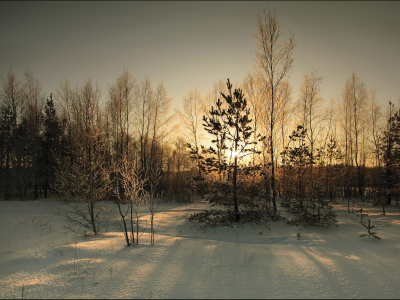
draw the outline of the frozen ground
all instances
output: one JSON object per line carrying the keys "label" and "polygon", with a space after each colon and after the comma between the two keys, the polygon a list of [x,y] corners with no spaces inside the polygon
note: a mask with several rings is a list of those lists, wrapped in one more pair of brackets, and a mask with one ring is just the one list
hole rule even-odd
{"label": "frozen ground", "polygon": [[[200,230],[198,223],[185,221],[187,215],[208,207],[209,203],[181,204],[163,204],[158,210],[156,222],[159,226],[154,245],[149,244],[149,234],[143,233],[140,246],[126,247],[124,237],[109,222],[103,229],[102,234],[85,238],[67,231],[63,227],[64,221],[49,208],[62,205],[58,201],[25,201],[0,202],[0,298],[208,298],[400,298],[400,213],[397,207],[388,207],[386,216],[381,215],[380,208],[366,205],[364,209],[375,226],[374,230],[381,239],[358,237],[367,231],[362,225],[351,220],[356,214],[347,214],[342,203],[333,206],[338,215],[339,227],[323,228],[302,228],[288,225],[284,222],[270,223],[270,228],[249,225]],[[302,235],[298,241],[297,232]],[[144,210],[144,219],[148,213]],[[360,207],[356,202],[355,208]]]}

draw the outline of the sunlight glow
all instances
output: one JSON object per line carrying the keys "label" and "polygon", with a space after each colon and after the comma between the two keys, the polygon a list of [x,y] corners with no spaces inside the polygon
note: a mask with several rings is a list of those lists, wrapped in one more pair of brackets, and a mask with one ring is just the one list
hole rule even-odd
{"label": "sunlight glow", "polygon": [[228,154],[228,158],[232,158],[232,159],[236,156],[238,155],[239,151],[235,151],[234,149],[230,150],[230,148],[227,153]]}

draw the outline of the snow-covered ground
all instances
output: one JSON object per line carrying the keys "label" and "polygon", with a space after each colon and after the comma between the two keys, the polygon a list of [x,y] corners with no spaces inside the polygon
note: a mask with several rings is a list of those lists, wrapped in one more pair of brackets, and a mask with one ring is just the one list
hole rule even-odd
{"label": "snow-covered ground", "polygon": [[[346,213],[344,202],[333,206],[338,215],[339,227],[323,228],[305,228],[288,225],[284,222],[270,222],[269,227],[247,224],[243,226],[221,227],[215,229],[199,230],[199,223],[185,221],[188,214],[207,208],[209,204],[205,202],[190,204],[161,204],[156,215],[157,232],[154,245],[150,245],[149,233],[143,233],[139,245],[127,247],[123,236],[109,223],[105,224],[101,235],[86,237],[72,233],[63,228],[64,220],[49,208],[63,206],[56,200],[50,201],[24,201],[0,202],[0,298],[212,298],[400,298],[400,213],[398,207],[388,207],[386,216],[381,215],[381,209],[368,204],[363,207],[381,240],[359,236],[367,231],[361,224],[352,220],[356,215]],[[143,210],[144,220],[148,214],[148,210]],[[362,207],[356,202],[355,208]]]}

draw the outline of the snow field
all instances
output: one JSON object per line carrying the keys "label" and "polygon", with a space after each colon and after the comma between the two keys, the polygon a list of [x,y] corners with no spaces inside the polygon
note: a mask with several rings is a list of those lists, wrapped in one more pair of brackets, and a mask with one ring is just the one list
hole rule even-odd
{"label": "snow field", "polygon": [[[209,207],[209,203],[203,202],[191,204],[163,204],[158,208],[155,221],[156,228],[155,245],[150,245],[149,225],[145,222],[150,212],[143,206],[143,234],[138,245],[127,247],[122,234],[109,222],[103,223],[101,235],[85,237],[75,234],[63,228],[64,220],[49,208],[64,205],[54,200],[25,201],[0,202],[0,298],[74,298],[396,298],[400,296],[399,252],[400,248],[400,213],[398,207],[387,207],[386,216],[381,215],[381,208],[368,205],[362,206],[381,240],[358,236],[368,231],[358,222],[354,222],[355,213],[347,213],[344,203],[335,204],[334,209],[338,214],[339,226],[326,229],[315,227],[306,228],[288,225],[284,222],[269,222],[268,227],[251,224],[237,225],[202,230],[199,223],[186,221],[187,215]],[[359,208],[363,204],[356,202],[354,208]]]}

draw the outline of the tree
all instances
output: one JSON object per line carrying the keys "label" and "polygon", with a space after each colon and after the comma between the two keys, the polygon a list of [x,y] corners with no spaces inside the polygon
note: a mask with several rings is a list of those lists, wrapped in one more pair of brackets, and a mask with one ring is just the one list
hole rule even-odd
{"label": "tree", "polygon": [[[262,120],[262,110],[260,109],[262,106],[262,95],[261,86],[257,80],[255,76],[250,73],[248,73],[244,80],[243,85],[242,83],[244,93],[247,95],[248,102],[251,108],[252,112],[252,126],[254,129],[254,133],[253,137],[254,141],[256,141],[258,134],[263,132],[262,127],[261,118]],[[256,155],[252,155],[252,164],[255,165],[262,162],[260,161],[256,161],[257,159]]]}
{"label": "tree", "polygon": [[47,198],[48,194],[48,189],[54,184],[55,172],[58,166],[56,158],[56,155],[65,156],[65,154],[62,148],[63,133],[63,127],[58,117],[57,117],[53,99],[51,93],[49,98],[46,100],[46,104],[44,110],[44,114],[42,117],[42,129],[43,133],[41,149],[41,166],[43,175],[44,185],[43,183],[44,191],[44,197]]}
{"label": "tree", "polygon": [[44,97],[41,92],[42,88],[39,81],[30,69],[26,69],[24,73],[24,82],[22,88],[22,99],[25,110],[23,115],[28,126],[28,132],[25,141],[21,141],[23,145],[22,147],[27,147],[30,153],[31,167],[31,172],[29,172],[33,178],[34,188],[34,199],[38,199],[38,187],[41,191],[42,163],[40,160],[41,156],[41,118],[44,101]]}
{"label": "tree", "polygon": [[150,241],[151,245],[155,245],[155,238],[154,217],[155,213],[162,199],[163,195],[162,191],[160,191],[159,186],[161,178],[161,174],[160,170],[155,171],[151,170],[150,170],[148,175],[149,187],[148,199],[147,199],[146,203],[149,209],[150,213]]}
{"label": "tree", "polygon": [[160,145],[164,138],[173,131],[174,127],[169,130],[163,130],[167,124],[171,121],[174,115],[168,116],[170,106],[172,99],[168,98],[166,89],[162,82],[160,83],[155,91],[153,101],[151,105],[151,112],[150,117],[152,135],[151,140],[149,166],[151,170],[157,170],[161,169],[162,156],[161,158],[160,155],[162,153],[157,153],[157,150],[161,148]]}
{"label": "tree", "polygon": [[[312,69],[310,73],[306,73],[300,88],[300,97],[297,102],[296,111],[300,113],[299,120],[301,125],[305,130],[307,141],[308,139],[310,158],[313,162],[315,153],[317,140],[323,129],[328,125],[327,120],[327,115],[323,110],[323,100],[321,96],[321,86],[323,78],[322,76],[318,75],[316,70]],[[312,187],[313,185],[313,163],[310,166],[310,181]]]}
{"label": "tree", "polygon": [[[211,117],[203,116],[204,127],[208,133],[214,136],[214,140],[212,142],[216,144],[218,152],[225,149],[229,149],[233,156],[233,164],[227,164],[225,159],[221,160],[218,158],[208,158],[205,163],[214,170],[221,172],[226,170],[233,169],[233,197],[235,221],[238,222],[240,218],[238,207],[237,184],[239,160],[243,159],[247,154],[255,152],[255,149],[250,146],[258,143],[250,140],[254,131],[249,125],[251,121],[250,117],[250,109],[247,108],[247,101],[244,97],[243,93],[241,89],[236,89],[232,94],[232,85],[228,78],[227,83],[228,94],[220,93],[224,100],[225,108],[219,98],[216,104],[216,108],[211,107],[210,113]],[[212,153],[217,153],[211,146],[208,150]]]}
{"label": "tree", "polygon": [[376,88],[371,87],[368,94],[368,98],[370,101],[370,113],[369,117],[372,123],[371,125],[372,129],[372,134],[374,147],[375,159],[375,166],[376,166],[380,167],[381,163],[381,160],[379,148],[379,141],[381,137],[381,127],[382,129],[381,121],[382,117],[381,108],[377,103],[376,94],[377,93]]}
{"label": "tree", "polygon": [[137,106],[137,125],[140,144],[140,167],[146,174],[147,170],[148,160],[148,156],[147,149],[150,137],[149,137],[151,125],[151,108],[153,100],[153,90],[151,85],[151,81],[146,77],[142,82],[140,86],[138,99]]}
{"label": "tree", "polygon": [[202,98],[199,92],[195,88],[194,90],[190,90],[188,94],[183,97],[183,103],[184,113],[180,113],[183,119],[183,123],[188,133],[186,136],[193,149],[192,158],[196,160],[196,164],[198,169],[198,176],[202,176],[201,170],[200,159],[200,123],[200,103]]}
{"label": "tree", "polygon": [[79,225],[91,230],[96,235],[99,231],[100,213],[103,209],[100,204],[104,200],[109,196],[109,185],[106,184],[109,180],[109,173],[105,167],[104,161],[107,143],[104,133],[104,124],[100,107],[100,90],[98,84],[93,85],[90,78],[86,83],[79,91],[79,93],[73,101],[71,106],[72,118],[74,122],[76,137],[76,143],[72,152],[73,160],[71,161],[66,158],[58,158],[60,167],[56,174],[56,181],[54,188],[59,192],[66,196],[68,200],[74,200],[69,204],[70,210],[61,209],[56,211],[67,219],[70,225]]}
{"label": "tree", "polygon": [[400,111],[395,113],[394,112],[394,104],[389,101],[389,118],[387,122],[387,126],[385,130],[382,135],[381,142],[381,146],[384,168],[380,172],[381,177],[385,183],[386,192],[387,196],[386,205],[390,205],[391,203],[393,190],[395,185],[398,184],[397,170],[400,162],[400,153],[399,149],[400,139],[399,141],[400,133]]}
{"label": "tree", "polygon": [[135,104],[137,93],[136,79],[124,68],[123,74],[119,75],[113,84],[109,88],[109,94],[108,109],[111,119],[113,147],[115,153],[118,157],[122,157],[124,153],[128,153],[129,149],[129,140],[130,138],[129,133],[130,117]]}
{"label": "tree", "polygon": [[[290,172],[293,179],[289,182],[293,187],[290,194],[294,195],[294,200],[298,202],[300,210],[304,208],[303,207],[307,194],[306,196],[307,185],[305,181],[306,168],[312,164],[312,160],[311,154],[309,150],[309,146],[305,145],[306,131],[307,131],[302,125],[298,125],[296,131],[293,131],[289,138],[290,138],[290,141],[287,147],[286,147],[284,155],[285,159],[283,162],[286,166],[286,172]],[[294,148],[289,144],[294,143]]]}
{"label": "tree", "polygon": [[285,79],[289,76],[293,63],[292,52],[296,44],[292,35],[289,38],[289,42],[283,45],[278,43],[280,37],[282,33],[280,29],[280,25],[275,12],[270,11],[259,14],[257,18],[257,27],[255,35],[257,39],[256,63],[255,66],[258,76],[263,85],[263,100],[264,108],[269,120],[268,129],[269,135],[268,139],[269,145],[269,150],[271,165],[271,184],[273,195],[273,204],[274,212],[277,212],[276,201],[275,172],[275,155],[274,151],[275,143],[275,126],[277,122],[277,114],[281,108],[282,98],[282,86]]}
{"label": "tree", "polygon": [[[147,179],[143,180],[140,176],[138,171],[134,168],[128,158],[126,153],[119,162],[114,162],[115,185],[113,188],[113,192],[117,199],[117,203],[122,222],[117,224],[117,227],[124,233],[127,245],[128,246],[135,243],[134,223],[136,222],[136,243],[139,244],[139,211],[141,207],[145,202],[145,197],[146,193],[144,189],[144,184]],[[129,220],[130,225],[130,235],[129,237],[127,222]],[[128,220],[124,219],[129,213]],[[126,206],[126,210],[124,210],[124,205]]]}
{"label": "tree", "polygon": [[2,77],[1,98],[1,142],[0,144],[2,153],[1,162],[1,177],[2,189],[5,199],[8,200],[15,195],[17,182],[16,177],[16,171],[19,167],[18,161],[16,159],[16,143],[18,142],[17,135],[18,124],[21,124],[23,107],[22,102],[22,92],[21,81],[17,79],[17,78],[10,68],[7,73],[6,79]]}
{"label": "tree", "polygon": [[[343,100],[343,107],[346,113],[345,118],[346,150],[347,165],[349,162],[351,172],[355,163],[357,174],[357,178],[352,183],[358,187],[358,194],[363,200],[364,178],[365,160],[360,156],[361,145],[364,145],[361,134],[365,119],[365,110],[367,95],[365,85],[354,71],[346,82],[346,84],[342,94]],[[353,185],[352,189],[353,192]]]}
{"label": "tree", "polygon": [[75,107],[79,97],[79,93],[78,86],[73,90],[67,78],[65,81],[61,83],[59,89],[57,89],[57,95],[55,99],[60,107],[62,121],[65,127],[65,136],[63,140],[63,146],[65,153],[64,153],[69,159],[69,163],[72,165],[75,159],[74,154],[76,148],[78,144],[79,131],[77,125],[76,118],[76,111]]}

